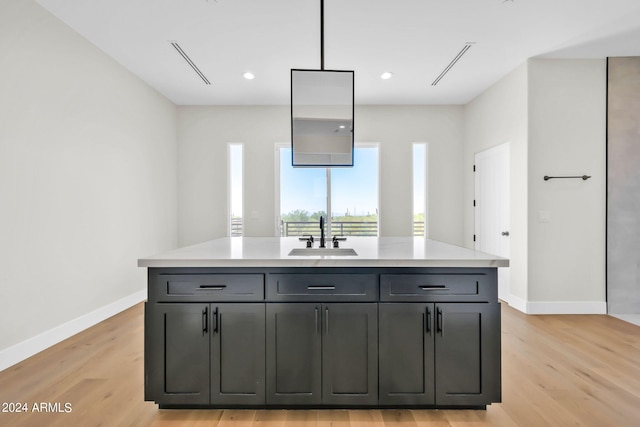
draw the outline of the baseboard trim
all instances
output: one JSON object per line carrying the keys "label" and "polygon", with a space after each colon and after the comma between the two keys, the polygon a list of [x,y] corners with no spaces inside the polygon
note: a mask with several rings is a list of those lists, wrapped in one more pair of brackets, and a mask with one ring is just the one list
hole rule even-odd
{"label": "baseboard trim", "polygon": [[508,305],[524,313],[527,313],[527,301],[523,299],[512,294],[511,293],[505,301]]}
{"label": "baseboard trim", "polygon": [[508,299],[504,301],[512,307],[526,314],[536,315],[553,314],[607,314],[607,306],[605,301],[552,301],[536,302],[528,301],[513,295],[509,295]]}
{"label": "baseboard trim", "polygon": [[527,314],[606,314],[607,312],[606,302],[602,301],[572,301],[550,302],[535,302],[527,301]]}
{"label": "baseboard trim", "polygon": [[12,346],[4,350],[0,351],[0,372],[60,342],[139,303],[147,299],[147,290],[144,289],[79,317]]}

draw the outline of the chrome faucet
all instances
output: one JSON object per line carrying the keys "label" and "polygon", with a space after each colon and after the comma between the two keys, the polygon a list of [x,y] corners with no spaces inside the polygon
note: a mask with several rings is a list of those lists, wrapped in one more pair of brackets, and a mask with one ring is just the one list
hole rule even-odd
{"label": "chrome faucet", "polygon": [[320,221],[319,219],[320,225],[320,233],[321,231],[320,243],[319,247],[321,248],[325,248],[325,244],[324,225],[324,220],[323,216],[320,216]]}

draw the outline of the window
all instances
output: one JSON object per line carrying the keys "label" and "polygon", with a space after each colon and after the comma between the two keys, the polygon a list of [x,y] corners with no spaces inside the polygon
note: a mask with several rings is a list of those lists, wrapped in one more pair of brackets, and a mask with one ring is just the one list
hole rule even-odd
{"label": "window", "polygon": [[228,143],[228,181],[229,185],[228,190],[228,236],[243,236],[243,145],[240,143]]}
{"label": "window", "polygon": [[330,188],[331,194],[330,203],[332,235],[353,235],[378,236],[378,146],[361,146],[354,149],[354,166],[349,168],[336,168],[330,169],[331,184]]}
{"label": "window", "polygon": [[[279,228],[278,232],[280,236],[297,236],[305,234],[319,235],[319,218],[324,215],[326,224],[326,236],[378,236],[378,145],[369,145],[357,144],[354,151],[354,166],[346,168],[295,168],[291,166],[291,146],[279,146],[277,158],[279,163]],[[332,212],[329,217],[326,212]]]}
{"label": "window", "polygon": [[427,143],[414,143],[413,146],[413,236],[428,236],[426,219],[427,205]]}

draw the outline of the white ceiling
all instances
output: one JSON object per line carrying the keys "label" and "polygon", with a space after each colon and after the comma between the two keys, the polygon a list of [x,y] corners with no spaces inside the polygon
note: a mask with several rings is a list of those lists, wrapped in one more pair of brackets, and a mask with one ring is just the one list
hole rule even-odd
{"label": "white ceiling", "polygon": [[[355,95],[357,104],[465,104],[530,57],[571,58],[603,58],[609,56],[640,56],[640,0],[325,0],[325,69],[355,70]],[[320,68],[320,0],[36,0],[44,7],[175,103],[181,105],[290,104],[290,68]],[[170,43],[176,41],[212,84],[206,85]],[[432,83],[468,42],[473,44],[435,87]],[[380,76],[383,71],[393,72],[392,80],[381,80]],[[254,81],[241,77],[246,70],[255,73]]]}

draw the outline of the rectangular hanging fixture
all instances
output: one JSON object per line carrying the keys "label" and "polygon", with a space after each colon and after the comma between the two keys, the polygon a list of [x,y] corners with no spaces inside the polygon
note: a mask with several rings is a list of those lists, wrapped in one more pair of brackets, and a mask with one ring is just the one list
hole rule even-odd
{"label": "rectangular hanging fixture", "polygon": [[473,43],[471,42],[467,42],[463,48],[461,50],[455,57],[432,83],[431,86],[436,86],[440,81],[450,70],[458,61],[469,49]]}
{"label": "rectangular hanging fixture", "polygon": [[354,70],[326,70],[324,60],[324,0],[320,0],[320,69],[291,69],[291,147],[293,167],[354,167]]}
{"label": "rectangular hanging fixture", "polygon": [[205,84],[210,85],[211,83],[190,58],[179,45],[177,42],[170,42],[171,44],[176,50],[191,67],[198,75],[203,81]]}

